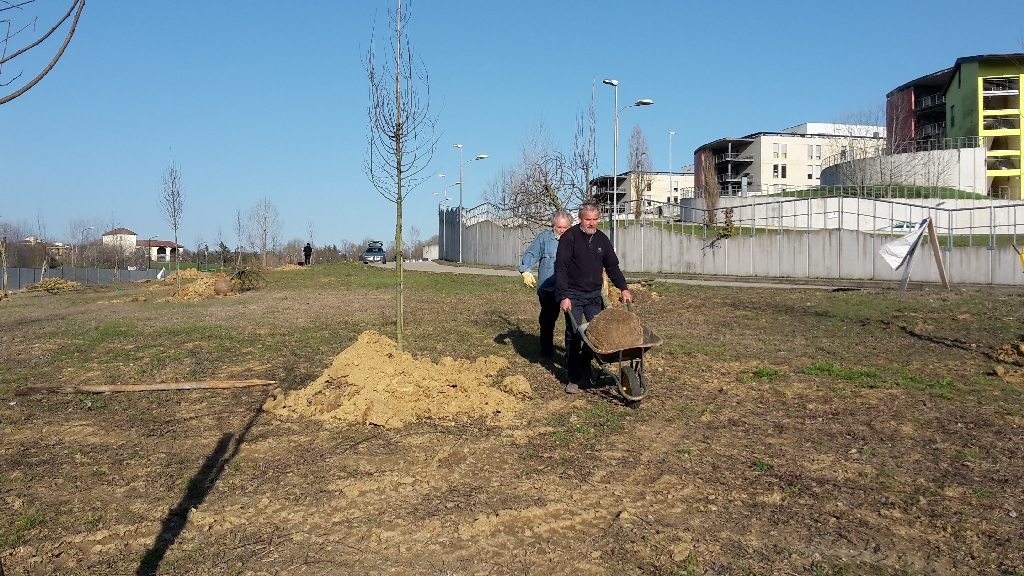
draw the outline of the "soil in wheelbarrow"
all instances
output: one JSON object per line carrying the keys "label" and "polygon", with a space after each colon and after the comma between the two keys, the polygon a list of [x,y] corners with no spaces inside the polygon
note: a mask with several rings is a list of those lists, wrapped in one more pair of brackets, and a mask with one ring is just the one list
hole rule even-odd
{"label": "soil in wheelbarrow", "polygon": [[304,388],[287,393],[276,389],[263,406],[263,410],[280,415],[364,423],[397,429],[412,421],[427,419],[453,423],[483,416],[490,424],[502,425],[512,423],[525,398],[532,396],[530,384],[523,376],[508,374],[511,365],[506,359],[496,356],[481,357],[472,362],[443,356],[436,364],[428,358],[416,358],[406,352],[399,352],[394,341],[373,331],[361,333],[356,342],[336,357],[330,367],[315,381]]}
{"label": "soil in wheelbarrow", "polygon": [[639,318],[634,314],[623,308],[609,308],[598,314],[589,324],[586,331],[586,335],[592,346],[598,351],[610,351],[623,350],[643,345],[643,330]]}

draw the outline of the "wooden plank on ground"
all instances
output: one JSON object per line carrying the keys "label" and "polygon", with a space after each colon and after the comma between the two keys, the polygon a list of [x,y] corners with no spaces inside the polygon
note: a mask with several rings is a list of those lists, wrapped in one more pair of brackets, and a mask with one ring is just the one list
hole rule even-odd
{"label": "wooden plank on ground", "polygon": [[222,389],[269,385],[278,383],[277,381],[269,380],[249,379],[251,380],[224,380],[168,383],[157,383],[129,385],[82,385],[60,386],[26,387],[15,390],[15,395],[19,396],[49,393],[97,393],[176,390]]}
{"label": "wooden plank on ground", "polygon": [[928,219],[927,229],[929,236],[929,242],[931,245],[933,254],[939,273],[941,282],[944,288],[948,290],[950,289],[944,264],[941,257],[939,245],[932,218]]}

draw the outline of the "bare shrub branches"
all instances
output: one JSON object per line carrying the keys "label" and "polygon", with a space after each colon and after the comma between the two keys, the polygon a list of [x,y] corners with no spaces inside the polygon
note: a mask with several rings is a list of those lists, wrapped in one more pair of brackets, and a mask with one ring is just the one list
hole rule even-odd
{"label": "bare shrub branches", "polygon": [[636,220],[640,219],[645,193],[650,190],[653,179],[653,171],[649,147],[641,128],[639,124],[635,125],[630,137],[628,147],[628,163],[631,176],[631,183],[633,191],[634,209],[634,216]]}

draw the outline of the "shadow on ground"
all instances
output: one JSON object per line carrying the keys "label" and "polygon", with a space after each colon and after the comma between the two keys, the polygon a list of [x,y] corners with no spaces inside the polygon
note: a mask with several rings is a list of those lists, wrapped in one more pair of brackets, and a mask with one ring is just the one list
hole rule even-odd
{"label": "shadow on ground", "polygon": [[223,434],[214,449],[194,476],[188,481],[185,493],[177,505],[169,511],[162,523],[161,529],[152,546],[143,556],[136,572],[137,576],[155,576],[160,564],[169,549],[179,537],[187,522],[190,510],[202,504],[222,474],[225,468],[238,453],[248,433],[252,428],[261,412],[260,406],[256,406],[248,420],[238,434],[228,432]]}

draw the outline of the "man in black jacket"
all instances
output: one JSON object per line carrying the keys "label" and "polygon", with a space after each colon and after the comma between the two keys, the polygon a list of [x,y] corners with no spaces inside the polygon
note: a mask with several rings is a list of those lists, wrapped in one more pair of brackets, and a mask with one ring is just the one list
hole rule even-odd
{"label": "man in black jacket", "polygon": [[[588,201],[581,205],[579,211],[580,224],[572,227],[560,237],[555,262],[556,286],[562,312],[573,315],[579,325],[585,317],[588,322],[604,308],[601,293],[603,282],[603,272],[606,271],[611,282],[622,291],[623,301],[632,299],[611,243],[605,234],[597,230],[600,213],[598,205]],[[565,343],[566,355],[565,362],[568,380],[565,390],[571,394],[577,392],[580,386],[589,386],[591,382],[590,356],[582,353],[582,340],[574,329],[571,321],[566,317]]]}

